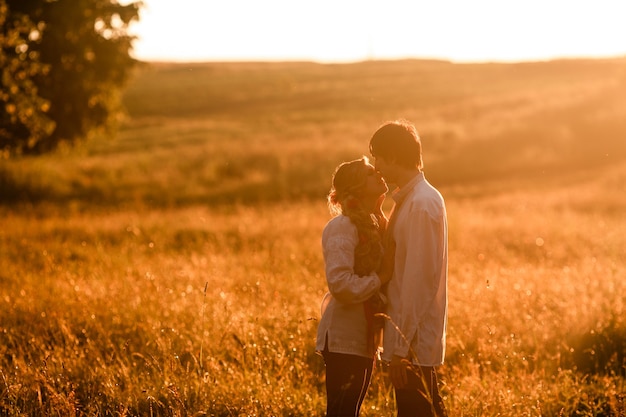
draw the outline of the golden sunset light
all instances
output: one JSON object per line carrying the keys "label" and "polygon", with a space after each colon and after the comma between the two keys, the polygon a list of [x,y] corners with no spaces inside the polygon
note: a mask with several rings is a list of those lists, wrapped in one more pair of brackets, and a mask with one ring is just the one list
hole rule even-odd
{"label": "golden sunset light", "polygon": [[626,3],[619,0],[581,1],[553,0],[504,1],[492,0],[465,1],[461,0],[429,1],[392,0],[384,2],[351,0],[341,1],[294,2],[289,0],[209,2],[202,0],[145,0],[140,19],[133,29],[139,38],[135,44],[135,56],[141,60],[156,61],[297,61],[340,62],[376,59],[431,58],[461,62],[542,60],[573,57],[609,57],[626,55],[626,25],[622,22],[626,12]]}
{"label": "golden sunset light", "polygon": [[302,417],[323,416],[626,417],[626,0],[0,0],[0,376],[0,416],[216,416]]}

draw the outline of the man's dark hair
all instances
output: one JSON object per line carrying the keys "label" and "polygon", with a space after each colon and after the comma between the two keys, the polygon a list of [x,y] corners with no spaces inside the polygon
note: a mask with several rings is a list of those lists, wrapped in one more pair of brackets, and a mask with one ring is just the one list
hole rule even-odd
{"label": "man's dark hair", "polygon": [[403,120],[397,120],[383,124],[374,134],[370,140],[369,150],[373,157],[381,157],[388,161],[397,163],[399,165],[406,168],[416,168],[423,169],[421,140],[414,125],[407,121]]}

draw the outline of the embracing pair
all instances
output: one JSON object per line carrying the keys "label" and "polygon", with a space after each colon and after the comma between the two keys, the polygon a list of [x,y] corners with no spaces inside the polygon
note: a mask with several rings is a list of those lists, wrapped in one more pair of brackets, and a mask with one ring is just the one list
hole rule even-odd
{"label": "embracing pair", "polygon": [[[331,211],[335,216],[324,228],[322,242],[326,276],[329,291],[323,299],[316,348],[324,356],[326,374],[327,416],[357,416],[369,385],[375,361],[380,357],[394,387],[398,416],[446,416],[446,411],[438,388],[436,367],[442,365],[444,360],[447,317],[447,222],[445,204],[441,194],[424,178],[421,141],[414,125],[403,120],[384,123],[373,135],[368,146],[374,163],[365,157],[339,165],[334,174],[328,200]],[[392,194],[394,204],[388,220],[382,208],[388,189],[387,183],[397,187]]]}

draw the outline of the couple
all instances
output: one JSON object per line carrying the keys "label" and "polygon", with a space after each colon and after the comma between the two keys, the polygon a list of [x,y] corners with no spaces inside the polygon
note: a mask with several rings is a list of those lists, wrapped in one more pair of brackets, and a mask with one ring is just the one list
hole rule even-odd
{"label": "couple", "polygon": [[[323,299],[316,348],[324,357],[326,373],[327,416],[357,416],[366,393],[380,344],[380,329],[383,329],[382,358],[394,387],[398,416],[445,416],[446,412],[438,388],[435,367],[441,365],[444,359],[447,315],[447,224],[444,200],[438,191],[424,179],[421,142],[414,125],[402,120],[385,123],[375,132],[368,146],[375,163],[371,165],[366,157],[341,164],[334,173],[328,205],[335,216],[326,226],[321,237],[329,292]],[[388,222],[381,206],[388,190],[386,181],[399,187],[393,192],[394,205]]]}

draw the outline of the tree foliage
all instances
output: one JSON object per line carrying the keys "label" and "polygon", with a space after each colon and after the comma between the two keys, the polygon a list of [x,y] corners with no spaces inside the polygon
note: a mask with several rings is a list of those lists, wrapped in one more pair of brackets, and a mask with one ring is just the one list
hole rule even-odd
{"label": "tree foliage", "polygon": [[36,37],[37,27],[27,15],[23,14],[9,16],[8,7],[5,0],[0,0],[0,25],[2,29],[0,36],[0,65],[2,90],[0,96],[0,149],[6,156],[10,150],[19,150],[32,148],[40,141],[53,133],[55,124],[47,114],[50,106],[49,101],[38,96],[38,90],[33,79],[39,75],[46,76],[50,67],[39,62],[37,52],[28,49],[28,43],[32,37],[32,42],[37,41]]}
{"label": "tree foliage", "polygon": [[128,32],[129,23],[138,18],[140,1],[121,6],[116,0],[0,0],[0,62],[2,70],[0,101],[0,151],[5,156],[18,153],[39,153],[54,149],[62,142],[72,143],[86,136],[95,129],[110,127],[119,107],[119,93],[136,62],[130,55],[133,37]]}

